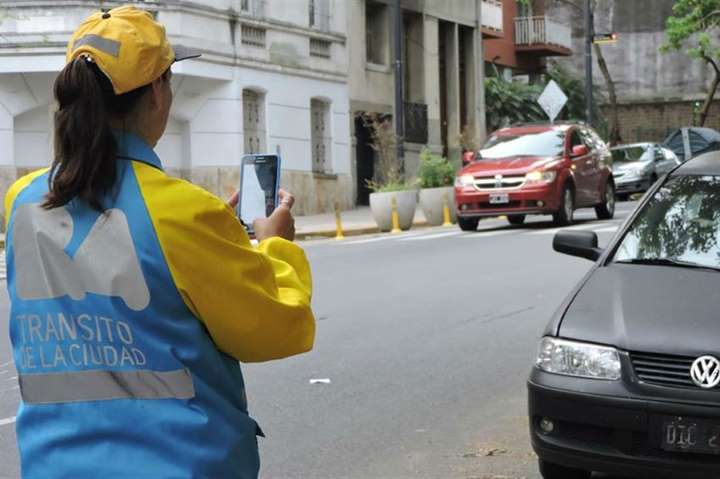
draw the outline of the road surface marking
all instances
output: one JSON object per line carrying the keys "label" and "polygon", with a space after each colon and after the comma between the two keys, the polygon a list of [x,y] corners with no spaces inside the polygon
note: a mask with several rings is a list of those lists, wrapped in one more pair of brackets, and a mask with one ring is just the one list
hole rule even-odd
{"label": "road surface marking", "polygon": [[435,234],[422,236],[409,237],[405,238],[400,238],[399,241],[418,241],[431,240],[437,238],[449,237],[454,236],[458,236],[464,233],[460,231],[454,231],[452,232],[448,232],[439,234]]}
{"label": "road surface marking", "polygon": [[13,417],[3,418],[5,419],[0,419],[0,426],[11,424],[15,423],[16,419],[16,418],[14,415]]}
{"label": "road surface marking", "polygon": [[381,236],[383,237],[378,237],[360,240],[356,240],[345,242],[339,242],[336,244],[343,245],[348,245],[363,244],[390,240],[395,239],[395,237],[387,236]]}
{"label": "road surface marking", "polygon": [[5,362],[1,364],[0,363],[0,368],[10,365],[12,362],[12,360],[10,360]]}
{"label": "road surface marking", "polygon": [[560,231],[574,231],[593,230],[596,228],[600,228],[605,227],[615,222],[591,222],[578,225],[565,227],[546,229],[528,232],[528,234],[533,235],[545,235],[554,234]]}
{"label": "road surface marking", "polygon": [[481,230],[476,233],[471,233],[462,236],[468,238],[485,238],[489,237],[505,235],[515,233],[520,233],[523,231],[515,229],[507,230],[485,231]]}

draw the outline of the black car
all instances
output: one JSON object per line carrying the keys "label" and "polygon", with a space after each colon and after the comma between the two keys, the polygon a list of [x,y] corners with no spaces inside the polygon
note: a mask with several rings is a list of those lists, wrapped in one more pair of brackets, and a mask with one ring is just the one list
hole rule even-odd
{"label": "black car", "polygon": [[595,265],[565,301],[546,328],[528,385],[531,442],[539,458],[541,473],[545,479],[589,478],[592,471],[657,478],[720,478],[720,151],[693,158],[659,180],[604,251],[599,249],[596,233],[585,231],[558,232],[553,244],[557,251],[596,261]]}

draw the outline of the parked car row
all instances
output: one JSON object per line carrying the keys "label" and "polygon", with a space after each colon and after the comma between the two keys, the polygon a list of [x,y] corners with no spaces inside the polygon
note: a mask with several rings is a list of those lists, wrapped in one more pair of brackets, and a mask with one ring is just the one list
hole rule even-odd
{"label": "parked car row", "polygon": [[455,185],[455,203],[460,229],[470,231],[476,230],[480,219],[487,217],[506,216],[510,224],[521,225],[528,215],[552,215],[556,225],[572,224],[575,209],[593,206],[599,219],[613,218],[616,200],[625,201],[633,194],[645,192],[656,182],[688,159],[701,153],[720,149],[720,132],[707,128],[681,128],[671,133],[663,143],[636,143],[609,148],[591,127],[578,123],[520,125],[501,129],[491,134],[483,147],[477,152],[471,152],[463,157],[464,166],[457,174]]}

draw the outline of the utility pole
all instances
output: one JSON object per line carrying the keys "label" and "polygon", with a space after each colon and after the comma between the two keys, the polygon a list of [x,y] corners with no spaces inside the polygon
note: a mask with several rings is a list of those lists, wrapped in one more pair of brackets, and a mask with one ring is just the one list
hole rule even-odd
{"label": "utility pole", "polygon": [[585,76],[586,116],[586,121],[589,125],[593,125],[593,113],[592,109],[593,101],[593,93],[592,89],[593,81],[592,72],[593,68],[592,63],[592,46],[594,31],[594,24],[591,0],[586,0],[585,13]]}
{"label": "utility pole", "polygon": [[404,68],[402,58],[402,47],[403,29],[402,12],[400,4],[400,0],[394,0],[394,44],[395,66],[395,119],[396,151],[399,170],[402,177],[405,173],[404,156],[404,97],[403,90]]}

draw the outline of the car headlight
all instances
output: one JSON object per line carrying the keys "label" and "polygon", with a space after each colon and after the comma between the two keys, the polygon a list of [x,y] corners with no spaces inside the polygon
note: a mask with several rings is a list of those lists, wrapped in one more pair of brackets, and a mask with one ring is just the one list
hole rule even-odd
{"label": "car headlight", "polygon": [[465,174],[460,176],[456,177],[455,182],[455,186],[459,187],[463,187],[472,186],[474,185],[475,180],[473,176],[469,174]]}
{"label": "car headlight", "polygon": [[533,171],[526,174],[526,182],[530,184],[537,183],[552,183],[555,179],[557,174],[556,171]]}
{"label": "car headlight", "polygon": [[618,352],[615,348],[559,339],[545,336],[541,341],[535,366],[542,370],[551,373],[594,379],[617,380],[621,378],[621,365]]}

